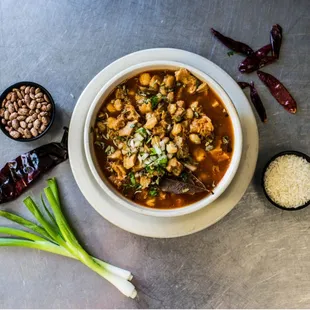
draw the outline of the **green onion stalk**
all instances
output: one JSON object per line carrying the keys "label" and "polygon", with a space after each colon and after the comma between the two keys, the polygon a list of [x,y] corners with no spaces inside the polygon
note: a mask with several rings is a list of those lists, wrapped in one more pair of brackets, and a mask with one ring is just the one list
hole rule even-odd
{"label": "green onion stalk", "polygon": [[111,283],[127,297],[136,298],[137,292],[131,281],[133,277],[129,271],[116,267],[101,260],[93,257],[86,252],[75,237],[66,219],[63,215],[57,183],[55,177],[47,181],[48,185],[44,190],[45,196],[49,204],[50,210],[46,205],[43,195],[41,195],[42,208],[43,212],[30,196],[25,198],[23,202],[39,223],[32,222],[12,213],[6,211],[0,210],[0,215],[31,230],[32,232],[22,230],[8,227],[0,227],[0,234],[4,234],[20,238],[0,238],[0,246],[14,246],[32,248],[72,258],[78,260]]}

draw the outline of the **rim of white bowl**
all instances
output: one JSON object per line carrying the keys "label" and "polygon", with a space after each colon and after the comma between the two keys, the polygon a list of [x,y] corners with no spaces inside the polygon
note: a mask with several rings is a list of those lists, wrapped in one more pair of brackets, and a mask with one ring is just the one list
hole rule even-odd
{"label": "rim of white bowl", "polygon": [[[214,201],[222,194],[232,181],[238,169],[241,157],[242,149],[242,130],[240,120],[236,109],[230,98],[222,87],[208,75],[193,67],[180,62],[168,61],[163,60],[161,61],[149,61],[131,66],[117,74],[104,85],[98,93],[93,101],[87,114],[84,130],[84,145],[87,162],[92,174],[99,185],[110,197],[123,206],[135,212],[142,214],[159,217],[172,217],[185,215],[196,211],[206,207]],[[223,102],[231,119],[234,133],[234,148],[231,162],[224,176],[214,190],[214,194],[209,195],[199,201],[183,207],[171,209],[158,209],[145,207],[133,202],[122,195],[111,185],[100,170],[95,167],[98,166],[96,157],[94,155],[93,137],[91,130],[96,115],[104,101],[117,85],[134,76],[146,71],[163,70],[175,70],[179,68],[186,68],[195,76],[199,79],[206,82],[209,86],[219,97]]]}

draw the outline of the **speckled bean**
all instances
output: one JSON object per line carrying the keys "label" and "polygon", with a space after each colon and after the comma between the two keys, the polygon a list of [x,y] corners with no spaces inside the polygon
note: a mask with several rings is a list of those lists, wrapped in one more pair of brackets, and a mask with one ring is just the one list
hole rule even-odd
{"label": "speckled bean", "polygon": [[16,112],[12,113],[9,117],[10,120],[17,119],[18,115],[18,114],[19,113]]}
{"label": "speckled bean", "polygon": [[10,133],[9,133],[11,137],[14,137],[12,138],[16,139],[20,138],[20,133],[17,131],[12,131],[14,130],[10,131]]}
{"label": "speckled bean", "polygon": [[33,129],[32,127],[30,131],[32,135],[32,136],[36,137],[38,134],[37,128],[36,130],[33,126]]}

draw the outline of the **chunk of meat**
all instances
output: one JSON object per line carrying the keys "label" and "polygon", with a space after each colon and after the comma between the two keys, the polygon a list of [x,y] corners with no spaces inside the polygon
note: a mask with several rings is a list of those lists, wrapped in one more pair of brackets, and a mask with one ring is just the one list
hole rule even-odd
{"label": "chunk of meat", "polygon": [[107,120],[107,127],[114,130],[118,130],[123,127],[125,126],[125,122],[123,118],[124,117],[113,118],[115,117],[109,117]]}
{"label": "chunk of meat", "polygon": [[140,178],[139,182],[141,186],[142,189],[144,189],[148,187],[149,186],[151,182],[151,178],[150,178],[146,176],[142,175]]}
{"label": "chunk of meat", "polygon": [[113,162],[111,165],[111,167],[115,172],[117,174],[117,178],[120,180],[121,180],[125,179],[126,175],[126,171],[124,167],[120,164],[116,162]]}
{"label": "chunk of meat", "polygon": [[164,78],[163,82],[167,88],[171,88],[174,87],[175,79],[173,75],[166,75]]}
{"label": "chunk of meat", "polygon": [[124,111],[124,112],[126,119],[131,120],[138,120],[140,117],[139,113],[135,110],[135,107],[131,104],[126,104]]}
{"label": "chunk of meat", "polygon": [[154,207],[156,202],[156,198],[151,198],[146,201],[146,205],[150,207]]}
{"label": "chunk of meat", "polygon": [[132,154],[134,155],[124,157],[123,162],[124,167],[127,169],[132,169],[130,168],[134,167],[137,157],[137,154]]}
{"label": "chunk of meat", "polygon": [[168,112],[172,115],[175,114],[175,113],[177,109],[177,105],[175,104],[170,103],[167,108]]}
{"label": "chunk of meat", "polygon": [[143,168],[144,170],[144,165],[142,163],[138,162],[132,169],[133,172],[138,172],[142,170]]}
{"label": "chunk of meat", "polygon": [[174,139],[174,141],[178,149],[177,156],[179,158],[188,158],[189,154],[189,150],[188,143],[186,143],[186,139],[180,136],[176,136]]}
{"label": "chunk of meat", "polygon": [[160,136],[158,137],[162,138],[164,137],[166,132],[165,131],[164,127],[160,125],[155,126],[152,130],[152,134],[155,135]]}
{"label": "chunk of meat", "polygon": [[187,87],[187,91],[191,94],[192,94],[196,91],[197,87],[197,79],[193,76],[191,75],[189,71],[184,68],[182,68],[175,72],[176,80],[186,85]]}
{"label": "chunk of meat", "polygon": [[157,118],[156,118],[155,114],[151,113],[147,113],[149,114],[146,114],[146,118],[147,120],[145,125],[144,126],[145,128],[150,130],[154,128],[158,122]]}
{"label": "chunk of meat", "polygon": [[182,126],[179,122],[178,124],[174,124],[173,128],[171,132],[172,135],[175,136],[179,135],[182,131]]}
{"label": "chunk of meat", "polygon": [[146,114],[150,112],[152,112],[152,105],[149,101],[149,103],[144,103],[140,105],[139,104],[139,109],[142,114]]}
{"label": "chunk of meat", "polygon": [[196,148],[195,150],[194,148],[193,155],[194,159],[199,162],[203,161],[206,157],[207,155],[205,150],[201,148]]}
{"label": "chunk of meat", "polygon": [[195,144],[201,144],[201,140],[199,136],[196,134],[190,134],[189,137],[190,141],[194,143]]}
{"label": "chunk of meat", "polygon": [[126,125],[126,126],[119,130],[119,136],[129,136],[133,133],[135,126],[135,125],[137,122],[135,119],[134,121],[128,122]]}
{"label": "chunk of meat", "polygon": [[162,95],[165,96],[167,95],[167,90],[165,86],[161,85],[160,88],[160,90],[159,90]]}
{"label": "chunk of meat", "polygon": [[176,103],[178,107],[183,108],[184,108],[185,104],[186,103],[182,100],[178,100]]}
{"label": "chunk of meat", "polygon": [[122,180],[121,180],[114,175],[111,175],[109,178],[111,182],[115,184],[118,188],[120,188],[122,184]]}
{"label": "chunk of meat", "polygon": [[207,92],[209,88],[207,83],[205,82],[203,82],[203,83],[199,85],[196,91],[198,93]]}
{"label": "chunk of meat", "polygon": [[178,150],[177,147],[174,142],[170,141],[166,146],[167,153],[168,153],[172,154],[177,153]]}
{"label": "chunk of meat", "polygon": [[145,97],[138,94],[135,94],[135,101],[139,104],[143,104],[145,99]]}
{"label": "chunk of meat", "polygon": [[214,128],[210,118],[204,115],[200,118],[194,119],[190,125],[190,132],[193,133],[197,133],[205,137],[210,135],[213,132]]}
{"label": "chunk of meat", "polygon": [[188,119],[192,119],[194,117],[194,113],[192,109],[190,108],[189,107],[186,111],[185,117]]}
{"label": "chunk of meat", "polygon": [[115,152],[108,156],[108,159],[115,160],[122,160],[122,156],[123,158],[121,151],[122,150],[117,149]]}
{"label": "chunk of meat", "polygon": [[182,120],[185,113],[185,109],[182,107],[178,107],[176,111],[172,117],[173,120],[177,122],[180,122]]}
{"label": "chunk of meat", "polygon": [[167,171],[174,174],[174,175],[179,176],[183,170],[183,166],[174,156],[173,158],[169,160],[167,165],[166,168]]}
{"label": "chunk of meat", "polygon": [[155,135],[155,137],[154,135],[151,141],[152,146],[158,146],[160,142],[160,140],[159,136]]}
{"label": "chunk of meat", "polygon": [[174,92],[169,92],[167,96],[167,99],[169,102],[173,102],[174,100]]}
{"label": "chunk of meat", "polygon": [[190,77],[191,77],[190,73],[187,69],[183,68],[179,69],[179,70],[175,72],[176,81],[180,82],[184,84],[188,84],[190,81]]}
{"label": "chunk of meat", "polygon": [[228,154],[224,152],[221,148],[218,147],[214,149],[209,152],[212,157],[218,162],[222,162],[228,160],[230,159],[228,158],[230,158]]}

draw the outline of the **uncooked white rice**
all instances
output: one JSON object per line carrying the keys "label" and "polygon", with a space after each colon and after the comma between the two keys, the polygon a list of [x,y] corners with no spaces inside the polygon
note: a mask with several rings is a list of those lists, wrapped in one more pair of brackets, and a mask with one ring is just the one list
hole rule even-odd
{"label": "uncooked white rice", "polygon": [[310,163],[305,159],[299,156],[293,155],[284,155],[275,159],[268,167],[265,173],[264,180],[264,185],[266,192],[271,199],[273,201],[279,205],[288,208],[296,208],[305,204],[310,200]]}

